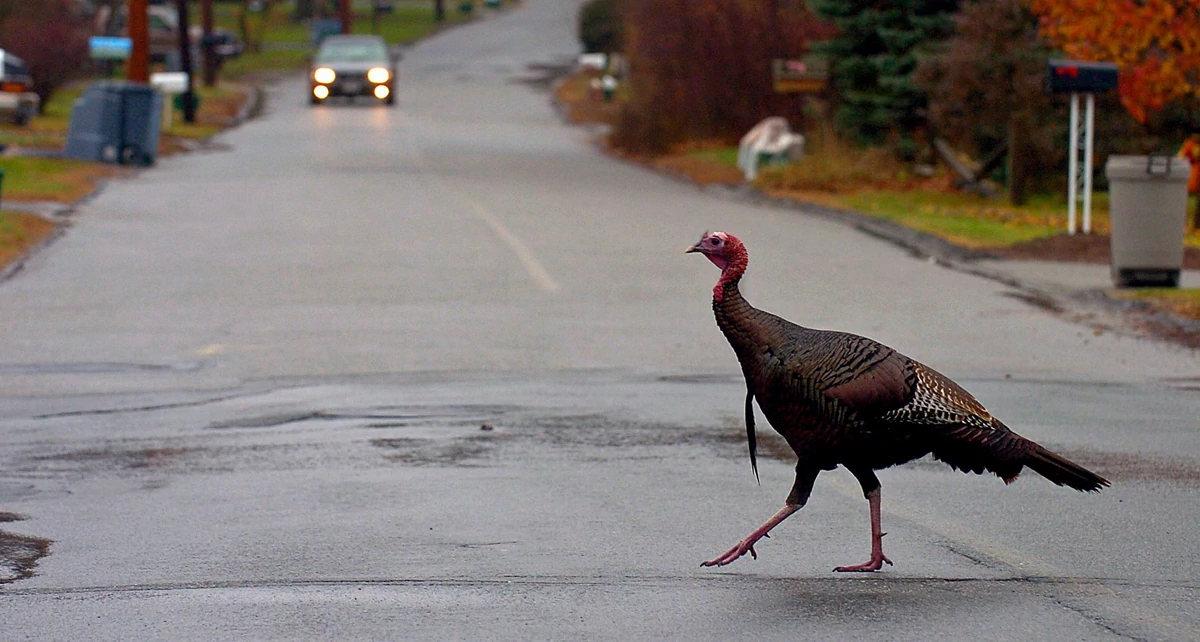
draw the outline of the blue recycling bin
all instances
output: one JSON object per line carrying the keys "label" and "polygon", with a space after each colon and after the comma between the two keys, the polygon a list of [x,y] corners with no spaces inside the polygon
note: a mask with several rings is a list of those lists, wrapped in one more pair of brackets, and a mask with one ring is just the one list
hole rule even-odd
{"label": "blue recycling bin", "polygon": [[145,84],[122,81],[101,81],[93,84],[75,103],[72,109],[64,156],[90,161],[147,166],[155,162],[158,152],[163,104],[162,94]]}

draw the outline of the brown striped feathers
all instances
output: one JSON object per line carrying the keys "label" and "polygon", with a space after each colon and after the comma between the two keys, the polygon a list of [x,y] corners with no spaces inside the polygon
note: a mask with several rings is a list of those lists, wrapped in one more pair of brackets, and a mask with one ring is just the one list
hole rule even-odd
{"label": "brown striped feathers", "polygon": [[705,565],[724,565],[753,550],[754,543],[807,501],[818,472],[842,465],[855,475],[872,507],[872,557],[867,563],[835,569],[843,571],[873,571],[890,562],[882,553],[879,508],[880,486],[874,471],[931,454],[956,469],[973,473],[993,472],[1008,484],[1027,466],[1052,482],[1083,491],[1098,491],[1110,482],[1017,434],[992,416],[970,393],[945,376],[876,341],[852,334],[806,328],[750,306],[737,287],[749,262],[745,246],[737,237],[723,232],[708,233],[686,251],[703,254],[722,270],[712,295],[716,322],[738,357],[747,385],[746,413],[752,465],[755,455],[752,401],[756,401],[773,428],[783,436],[797,456],[797,478],[783,510],[739,544]]}

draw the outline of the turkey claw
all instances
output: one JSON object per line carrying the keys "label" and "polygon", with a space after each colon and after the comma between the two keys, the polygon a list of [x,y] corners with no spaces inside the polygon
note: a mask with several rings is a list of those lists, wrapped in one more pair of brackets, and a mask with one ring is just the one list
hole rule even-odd
{"label": "turkey claw", "polygon": [[886,556],[881,553],[877,555],[872,555],[871,559],[861,564],[849,566],[841,566],[834,569],[835,572],[873,572],[880,569],[885,561],[890,567],[894,563]]}
{"label": "turkey claw", "polygon": [[729,564],[743,556],[747,553],[750,553],[753,559],[757,559],[757,554],[752,543],[741,542],[721,555],[714,559],[702,563],[701,567],[722,566]]}

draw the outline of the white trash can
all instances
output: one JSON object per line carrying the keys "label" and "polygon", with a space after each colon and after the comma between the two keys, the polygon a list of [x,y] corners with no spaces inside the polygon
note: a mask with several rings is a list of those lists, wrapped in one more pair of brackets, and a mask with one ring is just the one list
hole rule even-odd
{"label": "white trash can", "polygon": [[1187,182],[1191,167],[1185,158],[1163,155],[1145,156],[1109,156],[1105,171],[1109,184],[1111,228],[1111,274],[1116,287],[1178,287],[1183,260],[1183,243],[1187,206]]}

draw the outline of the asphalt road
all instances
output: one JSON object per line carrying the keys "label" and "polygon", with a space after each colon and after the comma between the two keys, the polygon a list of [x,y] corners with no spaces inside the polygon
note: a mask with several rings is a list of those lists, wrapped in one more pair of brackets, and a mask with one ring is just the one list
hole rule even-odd
{"label": "asphalt road", "polygon": [[[308,108],[299,76],[270,87],[267,115],[219,138],[221,149],[166,159],[134,179],[116,181],[76,212],[71,229],[0,288],[0,579],[0,602],[0,639],[362,639],[765,638],[1196,639],[1200,624],[1200,499],[1199,357],[1154,341],[1091,330],[1028,305],[1003,285],[948,270],[825,219],[733,201],[599,155],[584,132],[562,124],[538,82],[540,66],[572,59],[575,2],[527,1],[519,11],[443,34],[406,53],[397,108],[361,105]],[[707,228],[738,233],[752,253],[745,291],[751,302],[802,323],[868,334],[956,378],[1011,426],[1111,478],[1114,488],[1085,497],[1029,475],[1010,486],[924,461],[882,473],[886,551],[897,565],[868,576],[835,575],[829,569],[867,558],[867,506],[847,472],[823,474],[809,505],[758,546],[759,557],[716,570],[699,568],[779,508],[791,482],[790,462],[762,421],[761,487],[749,471],[740,419],[743,390],[734,357],[710,318],[714,266],[681,252]]]}

